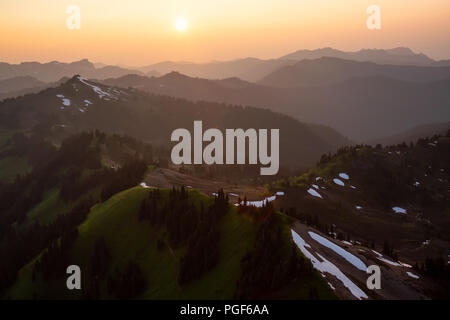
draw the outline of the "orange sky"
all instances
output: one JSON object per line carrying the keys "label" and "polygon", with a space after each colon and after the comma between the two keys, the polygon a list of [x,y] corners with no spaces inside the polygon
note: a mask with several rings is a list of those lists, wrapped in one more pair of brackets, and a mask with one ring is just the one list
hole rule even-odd
{"label": "orange sky", "polygon": [[[72,61],[84,58],[109,64],[145,65],[165,60],[194,61],[227,60],[250,56],[262,58],[274,58],[299,49],[313,49],[328,46],[343,50],[358,50],[362,48],[386,48],[406,46],[437,59],[450,59],[450,0],[444,0],[269,0],[168,0],[164,1],[140,0],[0,0],[0,61],[16,63],[23,61]],[[380,5],[382,17],[382,30],[372,32],[366,28],[367,7],[373,4]],[[66,8],[73,3],[81,8],[81,30],[69,30],[66,26],[67,15]],[[190,24],[185,32],[177,31],[173,22],[179,17],[184,17]]]}

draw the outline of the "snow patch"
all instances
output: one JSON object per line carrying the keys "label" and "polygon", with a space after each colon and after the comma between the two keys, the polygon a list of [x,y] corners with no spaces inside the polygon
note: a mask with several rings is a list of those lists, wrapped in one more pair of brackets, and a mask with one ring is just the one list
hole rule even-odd
{"label": "snow patch", "polygon": [[343,181],[337,178],[334,178],[333,181],[336,185],[343,186],[345,185]]}
{"label": "snow patch", "polygon": [[327,282],[331,289],[335,291],[335,287],[329,282]]}
{"label": "snow patch", "polygon": [[379,257],[376,259],[380,259],[379,260],[391,265],[396,266],[402,266],[402,265],[396,262],[394,262],[390,260],[383,257]]}
{"label": "snow patch", "polygon": [[358,269],[363,271],[366,272],[367,268],[363,261],[360,260],[360,259],[344,249],[340,247],[334,243],[323,237],[311,231],[308,232],[308,233],[312,239],[313,239],[318,242],[322,245],[330,249],[338,254]]}
{"label": "snow patch", "polygon": [[317,254],[321,261],[308,251],[306,248],[311,248],[311,246],[302,239],[295,231],[291,229],[292,236],[294,242],[301,251],[312,263],[315,269],[322,273],[325,272],[330,274],[334,276],[343,283],[344,286],[349,289],[352,294],[357,298],[361,300],[363,298],[367,299],[369,297],[355,284],[338,268],[319,254]]}
{"label": "snow patch", "polygon": [[415,279],[419,279],[420,277],[410,272],[406,272],[409,277],[410,275],[410,277]]}
{"label": "snow patch", "polygon": [[140,183],[140,186],[143,188],[151,188],[144,182]]}
{"label": "snow patch", "polygon": [[[256,201],[247,201],[246,204],[248,206],[254,206],[259,208],[264,207],[268,203],[273,201],[276,199],[276,195],[275,195],[268,197],[262,200]],[[244,201],[241,201],[240,205],[244,205]],[[235,204],[238,205],[240,204]]]}
{"label": "snow patch", "polygon": [[346,180],[349,180],[349,175],[345,173],[339,173],[339,177]]}
{"label": "snow patch", "polygon": [[315,190],[311,188],[306,191],[311,195],[315,197],[317,197],[321,199],[323,199],[321,195]]}
{"label": "snow patch", "polygon": [[378,257],[382,257],[382,254],[374,250],[371,251],[376,254]]}
{"label": "snow patch", "polygon": [[[99,87],[88,83],[86,79],[80,76],[78,76],[79,81],[88,86],[92,88],[94,92],[98,95],[100,99],[104,99],[102,98],[107,97],[111,98],[116,99],[113,95],[104,91]],[[108,98],[104,98],[106,99]]]}
{"label": "snow patch", "polygon": [[396,213],[407,214],[407,210],[403,208],[399,207],[392,207],[392,210]]}
{"label": "snow patch", "polygon": [[408,268],[412,268],[412,266],[406,263],[404,263],[400,261],[398,261],[401,265]]}

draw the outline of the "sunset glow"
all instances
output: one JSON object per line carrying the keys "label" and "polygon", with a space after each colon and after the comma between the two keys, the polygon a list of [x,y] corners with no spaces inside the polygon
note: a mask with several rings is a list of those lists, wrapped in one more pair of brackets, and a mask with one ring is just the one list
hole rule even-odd
{"label": "sunset glow", "polygon": [[184,18],[180,17],[181,18],[177,18],[177,20],[175,22],[175,26],[178,31],[186,31],[186,30],[188,26],[188,22]]}
{"label": "sunset glow", "polygon": [[[324,0],[319,2],[283,0],[260,1],[250,0],[185,1],[181,0],[168,1],[114,0],[41,1],[25,0],[17,1],[5,0],[0,3],[0,25],[2,36],[0,44],[0,61],[17,62],[35,60],[43,62],[55,60],[70,61],[85,58],[106,63],[121,63],[133,65],[141,65],[166,60],[203,62],[213,60],[228,60],[249,56],[267,59],[274,58],[292,50],[331,47],[343,50],[358,50],[362,48],[388,48],[401,45],[438,59],[448,58],[450,54],[450,43],[447,38],[450,30],[450,2],[446,0],[419,1],[415,0],[378,0],[382,16],[382,30],[370,31],[366,26],[367,15],[366,11],[373,1],[350,0],[346,1]],[[67,15],[66,10],[71,5],[79,5],[81,16],[81,29],[69,30],[66,26]],[[195,20],[195,26],[190,23]]]}

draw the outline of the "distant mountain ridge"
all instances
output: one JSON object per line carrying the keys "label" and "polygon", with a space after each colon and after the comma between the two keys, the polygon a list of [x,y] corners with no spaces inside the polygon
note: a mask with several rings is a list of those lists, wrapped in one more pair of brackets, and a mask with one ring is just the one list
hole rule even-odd
{"label": "distant mountain ridge", "polygon": [[294,60],[298,61],[308,59],[316,59],[324,57],[331,57],[362,62],[364,61],[368,61],[380,64],[407,65],[426,66],[431,65],[436,62],[436,61],[421,53],[415,53],[410,49],[405,47],[401,47],[383,50],[384,49],[364,49],[354,52],[347,52],[334,49],[330,47],[313,50],[299,50],[281,57],[279,59],[288,60]]}
{"label": "distant mountain ridge", "polygon": [[232,77],[237,77],[247,81],[256,81],[262,78],[266,75],[276,70],[281,67],[294,63],[296,61],[281,60],[277,59],[265,60],[254,58],[245,58],[230,61],[202,63],[180,62],[174,62],[170,61],[162,62],[140,68],[138,69],[145,73],[156,72],[160,74],[166,74],[175,71],[194,77],[199,77],[209,79],[222,79]]}
{"label": "distant mountain ridge", "polygon": [[7,130],[37,131],[47,137],[55,138],[59,134],[69,134],[97,129],[109,133],[126,134],[147,142],[165,146],[171,145],[170,136],[173,130],[180,128],[192,129],[195,120],[202,120],[204,128],[219,128],[224,130],[228,128],[264,128],[268,129],[277,128],[281,130],[280,139],[280,162],[282,166],[309,166],[315,164],[322,154],[335,151],[338,147],[352,143],[331,129],[305,124],[288,116],[263,109],[251,107],[233,106],[211,102],[196,102],[160,95],[150,95],[142,91],[131,88],[124,89],[100,84],[76,76],[56,87],[47,89],[42,92],[0,102],[0,128]]}
{"label": "distant mountain ridge", "polygon": [[343,81],[350,78],[357,77],[365,77],[382,76],[405,81],[416,82],[426,82],[450,79],[450,66],[437,67],[431,66],[384,65],[371,62],[361,62],[330,57],[324,57],[316,59],[308,59],[300,61],[293,65],[283,67],[263,78],[259,83],[264,85],[280,87],[310,86]]}
{"label": "distant mountain ridge", "polygon": [[250,57],[226,61],[215,61],[203,63],[196,63],[184,61],[164,61],[141,67],[129,67],[123,64],[109,65],[100,62],[92,63],[86,59],[69,63],[63,63],[56,61],[47,63],[25,62],[18,64],[11,64],[0,61],[0,80],[20,76],[32,76],[41,81],[48,82],[56,81],[65,76],[70,77],[77,73],[89,78],[100,79],[122,76],[128,74],[135,74],[151,76],[160,76],[174,71],[182,73],[192,77],[197,77],[209,79],[221,79],[237,77],[246,81],[255,82],[284,67],[293,65],[300,61],[307,59],[316,59],[328,57],[354,61],[405,66],[450,66],[450,60],[434,60],[422,53],[415,53],[411,49],[404,47],[389,49],[364,49],[353,52],[347,52],[327,47],[313,50],[299,50],[277,58],[269,59],[261,59]]}
{"label": "distant mountain ridge", "polygon": [[40,87],[46,84],[45,82],[40,81],[37,79],[33,77],[29,76],[19,76],[17,77],[16,77],[4,80],[0,80],[0,94],[8,92],[17,91],[29,88]]}
{"label": "distant mountain ridge", "polygon": [[30,62],[23,62],[19,64],[11,64],[3,62],[0,62],[0,80],[4,80],[10,78],[26,76],[31,76],[42,82],[53,82],[65,77],[71,77],[75,74],[79,74],[86,77],[102,79],[110,77],[117,77],[129,74],[142,74],[140,71],[121,68],[117,66],[105,66],[98,68],[86,58],[82,60],[69,63],[65,63],[54,61],[48,63]]}
{"label": "distant mountain ridge", "polygon": [[[307,86],[277,87],[247,82],[236,78],[221,80],[213,80],[194,78],[174,72],[158,78],[141,77],[132,75],[114,79],[105,79],[103,83],[124,88],[133,87],[155,94],[167,95],[197,101],[212,101],[266,108],[292,116],[303,122],[321,124],[335,129],[353,141],[366,141],[397,134],[417,125],[450,120],[450,84],[449,80],[422,82],[405,81],[384,76],[371,72],[366,77],[353,77],[344,70],[336,75],[342,81]],[[348,63],[355,70],[359,70],[358,66],[367,64],[360,62],[344,61],[344,65]],[[311,75],[313,79],[325,80],[326,68],[317,68],[325,70],[323,74]],[[335,58],[325,58],[317,62],[332,60]],[[407,70],[410,67],[397,67]],[[375,68],[381,67],[375,64]]]}
{"label": "distant mountain ridge", "polygon": [[0,101],[4,99],[18,97],[24,95],[33,93],[37,93],[43,90],[48,88],[57,86],[61,83],[66,81],[70,78],[64,77],[54,82],[47,83],[36,79],[30,76],[19,76],[17,77],[11,78],[3,80],[0,80]]}
{"label": "distant mountain ridge", "polygon": [[254,82],[262,79],[269,74],[283,67],[293,65],[300,61],[307,59],[317,59],[327,57],[363,62],[371,62],[379,64],[419,66],[450,66],[450,61],[446,60],[436,61],[421,53],[415,53],[410,49],[405,47],[401,47],[390,49],[364,49],[354,52],[346,52],[327,47],[314,50],[299,50],[281,57],[267,60],[252,58],[246,58],[229,61],[219,61],[204,63],[180,62],[168,61],[162,62],[139,68],[142,72],[147,73],[151,71],[164,74],[175,71],[194,77],[198,77],[210,79],[220,79],[232,77],[238,77],[244,80]]}

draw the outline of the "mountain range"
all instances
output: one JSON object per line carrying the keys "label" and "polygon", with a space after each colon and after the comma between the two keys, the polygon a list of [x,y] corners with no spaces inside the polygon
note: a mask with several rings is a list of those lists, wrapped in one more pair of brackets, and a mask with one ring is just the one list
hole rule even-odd
{"label": "mountain range", "polygon": [[373,62],[379,64],[420,66],[450,66],[449,60],[436,61],[420,53],[415,53],[409,48],[400,47],[392,49],[365,49],[355,52],[347,52],[329,48],[324,48],[313,50],[300,50],[277,58],[265,60],[254,58],[247,58],[221,62],[217,61],[206,63],[178,62],[167,61],[146,66],[138,69],[146,73],[150,71],[155,71],[164,74],[175,71],[194,77],[198,77],[210,79],[220,79],[232,77],[238,77],[244,80],[254,82],[259,81],[271,73],[283,67],[294,65],[298,62],[306,59],[313,60],[325,57],[332,57],[347,60],[363,62]]}
{"label": "mountain range", "polygon": [[216,61],[205,63],[181,62],[165,61],[141,67],[132,67],[124,65],[110,65],[99,62],[93,64],[86,59],[69,63],[54,61],[48,63],[30,62],[23,62],[19,64],[11,64],[4,62],[0,62],[0,80],[21,76],[31,76],[41,81],[48,82],[56,81],[63,77],[70,77],[77,74],[90,78],[102,79],[110,77],[117,77],[128,74],[138,74],[152,76],[158,76],[175,71],[194,77],[199,77],[209,79],[222,79],[232,77],[238,77],[244,80],[254,82],[259,81],[271,73],[285,66],[293,65],[302,60],[313,60],[325,57],[332,57],[347,60],[365,62],[373,62],[378,64],[424,66],[450,66],[449,60],[434,60],[421,53],[415,53],[409,48],[400,47],[392,49],[365,49],[355,52],[347,52],[329,48],[324,48],[313,50],[301,50],[276,58],[265,60],[251,57],[227,61]]}
{"label": "mountain range", "polygon": [[[368,141],[401,133],[417,125],[450,120],[450,95],[449,91],[450,67],[420,67],[379,65],[372,63],[348,61],[335,58],[322,58],[315,60],[303,60],[294,67],[286,67],[270,75],[261,83],[250,83],[237,78],[214,80],[195,78],[173,72],[159,78],[130,75],[119,78],[102,80],[105,84],[123,87],[133,87],[153,93],[185,98],[196,101],[214,101],[233,104],[248,105],[266,108],[292,116],[301,121],[320,124],[332,127],[353,141]],[[308,74],[303,73],[302,69],[308,69]]]}
{"label": "mountain range", "polygon": [[369,62],[360,62],[335,58],[324,57],[312,60],[303,60],[293,65],[283,67],[263,78],[259,83],[270,86],[287,87],[310,86],[338,82],[351,78],[376,76],[385,77],[406,81],[417,82],[426,82],[444,80],[450,78],[450,66],[446,67],[413,66],[391,65],[386,65]]}
{"label": "mountain range", "polygon": [[0,103],[0,126],[13,130],[40,132],[46,136],[55,139],[61,131],[67,134],[96,129],[109,133],[127,134],[144,141],[167,146],[170,142],[170,133],[177,128],[192,129],[194,120],[198,120],[200,114],[205,128],[217,128],[225,130],[227,128],[281,128],[280,151],[281,165],[290,166],[307,166],[315,163],[323,153],[328,153],[351,142],[332,129],[303,123],[288,116],[262,109],[251,107],[233,106],[211,102],[195,102],[166,96],[152,95],[133,88],[127,89],[104,85],[89,81],[80,76],[76,76],[54,88],[49,88],[37,94],[30,94],[22,97],[7,99]]}
{"label": "mountain range", "polygon": [[0,80],[8,79],[16,77],[29,76],[33,77],[38,80],[44,82],[54,82],[59,80],[64,77],[71,77],[75,74],[79,74],[86,77],[102,79],[110,77],[116,77],[134,73],[141,74],[141,71],[126,69],[116,66],[107,66],[96,68],[93,63],[89,62],[86,58],[82,60],[70,63],[65,63],[54,61],[48,63],[30,62],[23,62],[19,64],[11,64],[3,62],[0,62]]}
{"label": "mountain range", "polygon": [[401,47],[383,50],[384,49],[363,49],[353,52],[349,52],[338,50],[329,47],[312,50],[300,50],[280,57],[280,59],[287,60],[292,60],[299,61],[307,59],[316,59],[324,57],[331,57],[362,62],[369,61],[379,64],[400,65],[416,65],[427,66],[439,63],[439,61],[436,61],[421,53],[415,53],[410,49],[405,47]]}
{"label": "mountain range", "polygon": [[[0,139],[0,258],[0,291],[1,299],[273,299],[448,299],[450,290],[450,206],[450,79],[445,62],[437,62],[404,48],[388,50],[363,50],[352,54],[329,49],[302,51],[271,61],[245,59],[229,64],[215,63],[215,68],[193,65],[191,72],[211,72],[212,79],[195,77],[172,71],[167,73],[149,68],[141,71],[86,62],[14,65],[9,78],[0,81]],[[182,127],[192,132],[195,120],[202,120],[203,129],[255,128],[280,129],[280,170],[277,176],[260,177],[259,165],[175,165],[170,161],[171,132]],[[67,268],[73,264],[82,268],[82,290],[67,290]],[[367,266],[380,267],[382,288],[371,291],[367,285]],[[213,74],[230,74],[217,79]],[[244,80],[253,75],[254,83]]]}

